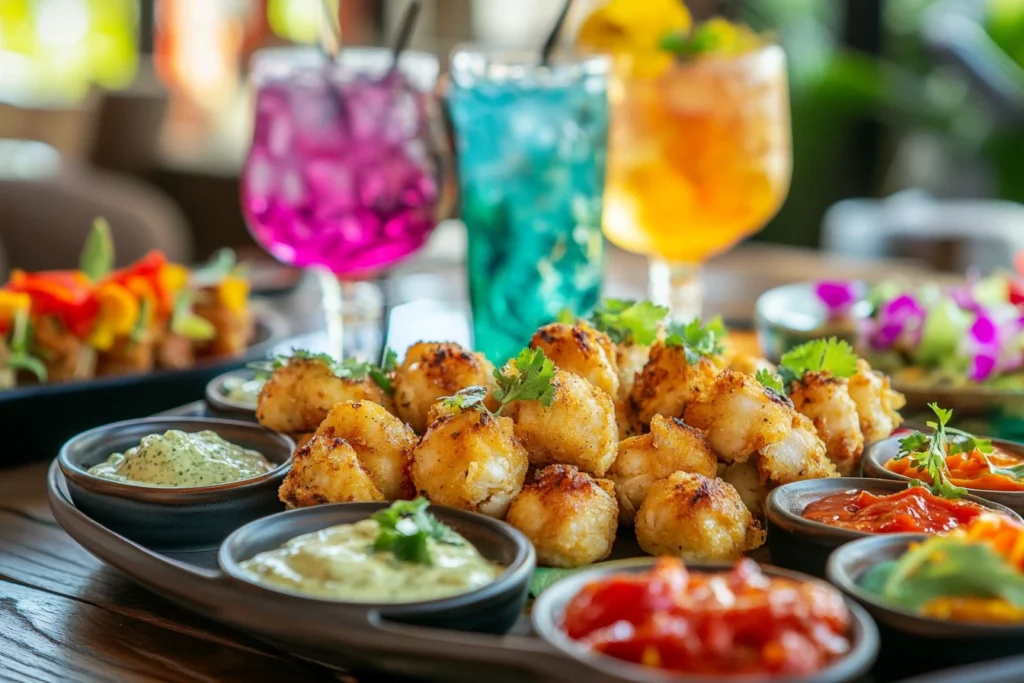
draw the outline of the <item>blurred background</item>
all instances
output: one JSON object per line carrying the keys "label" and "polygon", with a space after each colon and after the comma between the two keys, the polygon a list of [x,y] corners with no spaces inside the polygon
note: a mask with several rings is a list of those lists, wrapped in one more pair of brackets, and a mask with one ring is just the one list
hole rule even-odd
{"label": "blurred background", "polygon": [[[11,264],[30,269],[72,265],[93,214],[109,218],[124,259],[157,245],[175,259],[203,258],[218,247],[251,245],[238,204],[238,178],[251,133],[252,101],[245,70],[252,52],[267,45],[319,42],[322,0],[0,0],[0,211],[1,279]],[[752,0],[748,2],[688,2],[696,18],[721,13],[774,33],[789,55],[795,174],[785,207],[756,240],[873,256],[915,256],[944,271],[1007,266],[1024,239],[1024,115],[1024,0]],[[426,0],[411,47],[437,54],[444,62],[454,45],[467,41],[536,48],[557,14],[560,3],[544,0]],[[405,0],[341,0],[340,13],[344,44],[380,44],[401,14]],[[573,13],[581,15],[589,3],[578,2]],[[451,232],[439,231],[437,239],[456,239]]]}

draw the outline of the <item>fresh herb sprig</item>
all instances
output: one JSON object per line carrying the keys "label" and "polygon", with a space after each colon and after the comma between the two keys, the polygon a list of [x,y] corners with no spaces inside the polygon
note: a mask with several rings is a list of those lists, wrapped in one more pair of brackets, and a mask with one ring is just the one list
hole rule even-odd
{"label": "fresh herb sprig", "polygon": [[19,310],[14,314],[10,345],[10,352],[6,362],[7,367],[16,370],[21,370],[29,372],[35,376],[39,382],[47,381],[47,369],[43,362],[29,351],[29,341],[31,337],[31,327],[28,308]]}
{"label": "fresh herb sprig", "polygon": [[755,379],[766,388],[781,396],[786,396],[783,380],[778,376],[767,369],[761,368],[755,374]]}
{"label": "fresh herb sprig", "polygon": [[683,347],[688,364],[692,365],[697,363],[704,357],[711,357],[723,353],[724,347],[722,343],[727,333],[724,323],[720,317],[716,317],[705,323],[698,318],[688,323],[675,323],[669,324],[666,330],[666,338],[664,343],[668,347]]}
{"label": "fresh herb sprig", "polygon": [[589,316],[589,320],[597,330],[607,333],[614,343],[635,343],[647,346],[654,343],[658,336],[659,326],[669,312],[667,307],[656,305],[649,301],[641,301],[618,299],[603,299]]}
{"label": "fresh herb sprig", "polygon": [[928,406],[936,415],[938,421],[930,421],[925,424],[934,431],[931,435],[915,432],[901,439],[895,460],[909,459],[914,468],[927,473],[933,482],[929,485],[916,479],[911,482],[911,486],[927,486],[934,494],[947,498],[958,498],[966,493],[966,489],[955,485],[950,480],[945,458],[949,455],[976,450],[989,454],[993,449],[990,440],[978,438],[964,431],[947,426],[953,411],[941,408],[937,403],[932,403]]}
{"label": "fresh herb sprig", "polygon": [[[493,395],[498,404],[498,409],[491,414],[500,415],[506,405],[514,401],[525,401],[536,400],[546,407],[551,405],[555,397],[555,389],[553,382],[556,370],[554,363],[539,349],[526,348],[521,351],[514,363],[500,369],[495,369],[493,375],[498,386]],[[440,400],[447,407],[459,409],[477,409],[490,412],[485,403],[488,391],[485,387],[473,386],[459,391],[454,395]]]}
{"label": "fresh herb sprig", "polygon": [[856,373],[858,357],[848,342],[833,337],[826,339],[817,339],[798,346],[785,353],[780,360],[779,371],[784,386],[788,386],[794,381],[800,381],[807,372],[828,372],[838,378],[848,378]]}
{"label": "fresh herb sprig", "polygon": [[373,545],[373,550],[377,552],[390,552],[398,559],[403,561],[431,565],[433,561],[428,543],[429,539],[449,545],[462,545],[463,541],[452,529],[438,520],[426,510],[430,504],[426,498],[420,497],[410,501],[396,501],[389,507],[375,513],[371,518],[377,522],[380,531]]}
{"label": "fresh herb sprig", "polygon": [[397,366],[397,355],[390,349],[386,349],[381,365],[350,357],[339,362],[328,353],[317,353],[302,349],[293,349],[290,354],[280,354],[262,361],[251,362],[246,366],[257,372],[257,378],[265,379],[277,369],[285,367],[295,360],[303,360],[323,363],[339,378],[360,381],[368,377],[387,393],[394,393],[390,374]]}

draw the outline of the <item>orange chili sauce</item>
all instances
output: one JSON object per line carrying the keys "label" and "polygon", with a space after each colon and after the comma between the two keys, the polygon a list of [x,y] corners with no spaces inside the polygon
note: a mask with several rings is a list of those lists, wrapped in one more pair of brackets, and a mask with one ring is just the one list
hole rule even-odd
{"label": "orange chili sauce", "polygon": [[962,500],[951,500],[936,496],[923,487],[913,487],[890,495],[878,496],[865,491],[849,491],[828,496],[811,503],[804,509],[801,516],[809,520],[841,528],[872,533],[892,533],[913,532],[940,534],[969,523],[988,510],[973,502]]}
{"label": "orange chili sauce", "polygon": [[[967,453],[960,453],[949,456],[945,459],[951,483],[961,487],[984,490],[1007,491],[1024,491],[1024,483],[1000,474],[994,474],[990,471],[983,454],[977,450]],[[898,474],[930,483],[931,479],[927,473],[915,468],[907,457],[901,460],[889,460],[885,465],[886,469]],[[1024,458],[996,447],[992,453],[988,454],[988,459],[995,465],[1001,467],[1011,467],[1024,463]]]}

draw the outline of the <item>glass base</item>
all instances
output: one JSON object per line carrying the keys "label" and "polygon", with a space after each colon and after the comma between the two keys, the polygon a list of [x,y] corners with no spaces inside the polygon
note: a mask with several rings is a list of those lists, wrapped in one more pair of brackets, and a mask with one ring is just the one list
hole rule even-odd
{"label": "glass base", "polygon": [[384,299],[382,289],[376,283],[366,280],[341,280],[329,270],[318,269],[317,273],[321,288],[325,327],[331,355],[339,359],[353,357],[373,362],[379,362],[383,349],[383,331]]}
{"label": "glass base", "polygon": [[652,302],[669,308],[669,318],[674,321],[687,322],[700,317],[702,312],[703,288],[701,277],[702,265],[695,263],[669,262],[664,260],[651,258],[649,262],[649,296]]}

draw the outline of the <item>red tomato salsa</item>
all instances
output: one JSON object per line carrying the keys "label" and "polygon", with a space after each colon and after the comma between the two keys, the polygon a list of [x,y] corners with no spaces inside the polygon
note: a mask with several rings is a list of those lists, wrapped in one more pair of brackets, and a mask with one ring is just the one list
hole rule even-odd
{"label": "red tomato salsa", "polygon": [[809,504],[801,514],[805,519],[841,528],[872,533],[891,533],[914,532],[934,534],[941,534],[966,524],[987,511],[984,507],[966,500],[952,500],[936,496],[923,487],[913,487],[889,495],[877,496],[866,491],[853,490],[825,497]]}
{"label": "red tomato salsa", "polygon": [[765,576],[754,561],[742,558],[729,573],[690,573],[678,558],[660,558],[649,573],[615,575],[586,585],[566,606],[563,627],[568,636],[595,651],[626,661],[676,672],[718,675],[751,674],[793,676],[818,672],[851,648],[847,633],[852,619],[840,594],[825,585]]}

